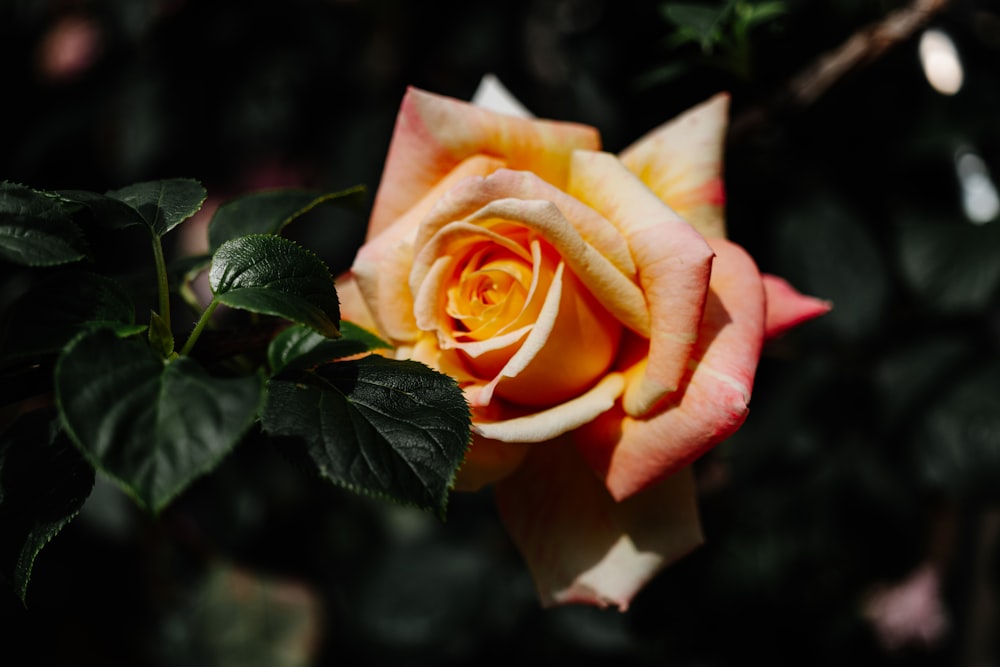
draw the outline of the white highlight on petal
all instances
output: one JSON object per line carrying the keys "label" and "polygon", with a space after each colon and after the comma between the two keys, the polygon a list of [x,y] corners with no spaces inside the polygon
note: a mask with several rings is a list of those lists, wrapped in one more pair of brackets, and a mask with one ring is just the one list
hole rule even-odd
{"label": "white highlight on petal", "polygon": [[621,536],[606,554],[604,558],[589,570],[581,574],[570,588],[553,593],[552,604],[570,604],[582,599],[593,599],[600,608],[615,605],[623,611],[627,609],[629,598],[634,594],[631,589],[635,588],[634,579],[649,580],[663,565],[664,558],[657,552],[643,552],[636,545],[630,535]]}
{"label": "white highlight on petal", "polygon": [[525,416],[502,421],[473,424],[474,432],[487,438],[508,442],[518,442],[533,443],[546,441],[573,430],[594,419],[611,408],[625,388],[625,377],[619,373],[610,373],[591,389],[580,396],[553,408]]}
{"label": "white highlight on petal", "polygon": [[697,509],[695,484],[692,470],[688,466],[654,487],[624,501],[614,501],[609,505],[610,516],[623,532],[599,562],[577,576],[570,588],[552,592],[552,603],[588,602],[602,606],[614,605],[624,612],[639,589],[660,570],[690,552],[704,541]]}
{"label": "white highlight on petal", "polygon": [[743,383],[732,376],[695,361],[690,361],[687,366],[693,371],[700,371],[704,374],[717,380],[729,386],[739,393],[743,396],[744,403],[749,404],[751,396],[751,390]]}
{"label": "white highlight on petal", "polygon": [[499,113],[525,118],[532,118],[533,114],[518,100],[509,91],[494,74],[486,74],[482,78],[478,87],[471,101],[475,105]]}

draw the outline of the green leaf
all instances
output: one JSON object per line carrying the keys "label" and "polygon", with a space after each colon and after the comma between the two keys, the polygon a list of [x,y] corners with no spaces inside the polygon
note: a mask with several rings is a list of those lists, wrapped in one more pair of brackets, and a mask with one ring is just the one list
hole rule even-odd
{"label": "green leaf", "polygon": [[289,223],[320,205],[331,202],[356,204],[366,191],[362,185],[337,192],[323,194],[297,189],[285,189],[252,193],[226,202],[220,205],[209,223],[208,234],[210,251],[213,252],[226,241],[252,234],[277,234]]}
{"label": "green leaf", "polygon": [[75,517],[91,492],[95,479],[94,469],[88,464],[60,429],[53,409],[26,414],[0,435],[0,536],[0,577],[11,583],[22,604],[26,604],[27,589],[36,557],[42,548],[66,525]]}
{"label": "green leaf", "polygon": [[141,505],[157,513],[198,477],[210,471],[230,452],[257,416],[264,391],[260,376],[221,378],[211,376],[195,361],[185,356],[165,364],[148,346],[137,340],[120,340],[109,331],[100,330],[79,336],[64,351],[57,362],[55,374],[56,399],[64,425],[76,444],[95,467],[116,481]]}
{"label": "green leaf", "polygon": [[198,211],[206,199],[206,190],[197,180],[179,178],[140,183],[107,193],[108,196],[126,203],[137,211],[146,225],[158,236],[162,236]]}
{"label": "green leaf", "polygon": [[204,307],[198,294],[194,282],[202,272],[209,268],[211,264],[211,256],[206,254],[199,254],[173,258],[166,266],[168,285],[171,291],[177,292],[186,303],[196,311]]}
{"label": "green leaf", "polygon": [[691,70],[691,65],[683,62],[674,62],[655,67],[639,75],[635,80],[635,87],[640,90],[644,90],[655,87],[659,85],[667,83],[679,78]]}
{"label": "green leaf", "polygon": [[81,206],[89,210],[98,225],[107,229],[121,229],[144,223],[144,219],[136,209],[122,201],[113,197],[89,191],[79,190],[64,190],[57,193],[64,201]]}
{"label": "green leaf", "polygon": [[323,363],[379,349],[391,349],[392,345],[386,342],[374,334],[350,322],[341,321],[340,326],[341,338],[330,339],[305,326],[299,325],[288,327],[272,340],[268,350],[268,359],[273,375],[287,368],[305,369]]}
{"label": "green leaf", "polygon": [[134,308],[130,298],[122,286],[109,277],[85,271],[67,271],[52,276],[35,284],[12,305],[6,314],[0,336],[0,367],[15,361],[35,358],[57,352],[76,335],[82,331],[100,327],[112,328],[121,336],[142,332],[147,327],[134,324]]}
{"label": "green leaf", "polygon": [[309,326],[329,337],[338,336],[339,304],[332,276],[324,263],[314,254],[292,241],[278,236],[260,234],[243,237],[224,242],[214,254],[209,277],[209,283],[217,301],[233,308],[280,317]]}
{"label": "green leaf", "polygon": [[266,434],[301,438],[320,475],[347,489],[435,511],[443,519],[447,503],[447,495],[470,442],[470,413],[461,391],[453,379],[414,361],[396,361],[373,355],[354,360],[328,364],[294,381],[278,378],[269,381],[267,401],[261,421]]}
{"label": "green leaf", "polygon": [[787,13],[788,9],[785,2],[780,1],[756,3],[738,2],[735,6],[737,16],[742,30],[746,31],[762,23]]}
{"label": "green leaf", "polygon": [[87,256],[86,245],[80,229],[73,220],[71,208],[64,205],[54,195],[9,182],[1,182],[0,187],[0,259],[27,266],[50,266],[79,261]]}
{"label": "green leaf", "polygon": [[168,325],[154,310],[151,314],[149,330],[149,342],[152,349],[162,358],[167,359],[173,354],[175,344],[173,334]]}
{"label": "green leaf", "polygon": [[680,33],[686,40],[697,41],[703,50],[710,51],[714,45],[722,39],[721,27],[732,3],[728,3],[722,7],[707,7],[703,5],[688,3],[665,3],[660,6],[660,12],[663,17],[678,27]]}

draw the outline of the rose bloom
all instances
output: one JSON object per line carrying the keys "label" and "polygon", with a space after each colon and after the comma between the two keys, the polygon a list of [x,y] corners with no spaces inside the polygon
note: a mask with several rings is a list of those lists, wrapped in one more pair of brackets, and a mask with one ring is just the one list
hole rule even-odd
{"label": "rose bloom", "polygon": [[501,520],[530,567],[543,604],[586,603],[624,609],[653,574],[703,542],[690,463],[740,428],[746,416],[763,340],[829,309],[828,303],[800,294],[783,280],[762,274],[745,251],[725,238],[722,158],[729,97],[722,93],[651,132],[618,156],[601,151],[598,130],[584,125],[527,118],[492,85],[507,113],[410,88],[402,102],[364,243],[350,271],[337,281],[344,318],[374,330],[396,345],[396,357],[418,360],[457,379],[472,409],[473,441],[454,484],[457,490],[476,490],[493,483]]}

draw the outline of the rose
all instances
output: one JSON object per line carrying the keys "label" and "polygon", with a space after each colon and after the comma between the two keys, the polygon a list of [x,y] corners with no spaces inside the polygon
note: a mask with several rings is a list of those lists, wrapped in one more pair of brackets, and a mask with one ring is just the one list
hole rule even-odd
{"label": "rose", "polygon": [[763,339],[828,310],[829,304],[802,295],[778,278],[761,275],[745,250],[725,239],[721,163],[728,99],[723,93],[648,134],[618,157],[600,151],[598,131],[586,126],[510,115],[410,88],[402,102],[366,237],[350,272],[337,281],[344,317],[373,329],[397,345],[396,356],[419,360],[458,379],[472,408],[474,438],[455,487],[469,491],[493,482],[502,520],[531,569],[543,603],[581,602],[625,608],[649,577],[702,542],[690,463],[743,424]]}

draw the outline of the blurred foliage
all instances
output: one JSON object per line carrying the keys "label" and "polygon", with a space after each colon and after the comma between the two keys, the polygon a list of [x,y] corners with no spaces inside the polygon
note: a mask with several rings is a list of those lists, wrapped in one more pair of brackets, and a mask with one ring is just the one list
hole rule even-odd
{"label": "blurred foliage", "polygon": [[[468,99],[484,72],[494,72],[535,114],[599,126],[607,149],[617,152],[646,131],[719,90],[731,91],[733,123],[726,168],[730,236],[750,250],[763,270],[785,276],[801,290],[834,301],[835,311],[768,344],[758,375],[751,415],[738,435],[698,462],[707,545],[657,577],[625,614],[580,608],[540,610],[521,562],[497,521],[489,493],[452,496],[447,524],[359,497],[302,487],[288,461],[268,447],[246,447],[191,489],[152,525],[100,478],[82,512],[39,557],[26,611],[12,594],[3,600],[3,636],[27,649],[25,665],[244,665],[248,655],[271,656],[269,664],[508,664],[550,657],[585,665],[738,665],[750,660],[781,665],[973,665],[997,660],[1000,460],[1000,238],[995,219],[971,219],[964,205],[959,157],[971,151],[996,175],[1000,167],[1000,9],[985,0],[954,0],[931,21],[954,39],[964,67],[964,86],[953,96],[930,88],[918,60],[919,31],[843,77],[811,106],[775,106],[791,78],[856,32],[907,4],[889,0],[795,0],[754,2],[665,3],[660,0],[516,0],[504,2],[173,0],[12,1],[0,4],[0,56],[5,64],[4,133],[0,134],[0,176],[39,187],[105,190],[152,178],[196,176],[212,191],[236,194],[270,185],[298,185],[331,192],[364,182],[373,192],[405,85]],[[892,635],[870,621],[871,596],[927,565],[938,575],[946,633],[929,642],[916,619]],[[364,233],[364,215],[316,208],[297,227],[335,272],[347,266]],[[46,44],[69,18],[93,37],[88,65],[77,71],[45,60]],[[766,21],[739,23],[736,7],[772,7]],[[747,43],[744,53],[720,39],[738,30]]]}
{"label": "blurred foliage", "polygon": [[697,61],[676,59],[676,50],[688,44],[697,45],[703,57],[697,64],[721,67],[740,77],[747,78],[751,76],[752,59],[750,33],[753,28],[772,21],[786,12],[785,2],[775,1],[755,3],[742,0],[729,0],[721,5],[715,6],[686,2],[675,2],[665,3],[660,6],[660,14],[667,23],[673,25],[674,29],[664,41],[664,45],[675,56],[669,63],[649,72],[643,79],[645,85],[663,84],[693,67]]}

